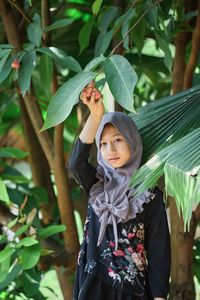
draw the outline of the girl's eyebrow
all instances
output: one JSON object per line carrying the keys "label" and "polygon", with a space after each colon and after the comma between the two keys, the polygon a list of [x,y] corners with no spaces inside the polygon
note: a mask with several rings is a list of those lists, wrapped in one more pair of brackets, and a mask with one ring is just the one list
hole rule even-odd
{"label": "girl's eyebrow", "polygon": [[[118,136],[123,136],[119,133],[112,135],[111,138]],[[102,138],[101,137],[100,142],[104,140],[104,138]]]}

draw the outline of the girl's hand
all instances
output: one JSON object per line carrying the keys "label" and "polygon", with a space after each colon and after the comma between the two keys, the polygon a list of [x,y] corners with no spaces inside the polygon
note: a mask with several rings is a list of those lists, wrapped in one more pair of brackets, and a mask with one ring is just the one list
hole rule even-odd
{"label": "girl's hand", "polygon": [[80,96],[80,98],[84,104],[88,106],[89,109],[91,114],[95,116],[102,116],[104,113],[104,106],[102,101],[103,99],[103,97],[100,91],[94,87],[95,83],[93,79],[85,88],[84,88]]}

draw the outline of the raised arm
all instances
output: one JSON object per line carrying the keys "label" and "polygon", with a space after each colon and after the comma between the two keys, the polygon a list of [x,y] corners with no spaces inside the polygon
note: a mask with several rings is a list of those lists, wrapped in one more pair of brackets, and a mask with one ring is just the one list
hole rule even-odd
{"label": "raised arm", "polygon": [[89,144],[93,143],[96,133],[104,113],[104,106],[102,100],[102,95],[94,86],[94,81],[92,81],[83,91],[81,94],[80,98],[85,105],[87,105],[90,111],[90,114],[81,132],[79,137],[82,142],[88,144]]}
{"label": "raised arm", "polygon": [[96,180],[95,176],[96,172],[96,168],[91,165],[89,161],[90,150],[96,134],[96,132],[101,121],[104,111],[104,107],[102,101],[102,96],[100,92],[94,87],[94,82],[92,82],[82,91],[80,98],[86,106],[87,105],[90,111],[90,114],[82,131],[79,137],[76,141],[74,145],[69,159],[68,166],[72,173],[74,177],[79,184],[85,191],[88,194],[92,185],[94,184]]}

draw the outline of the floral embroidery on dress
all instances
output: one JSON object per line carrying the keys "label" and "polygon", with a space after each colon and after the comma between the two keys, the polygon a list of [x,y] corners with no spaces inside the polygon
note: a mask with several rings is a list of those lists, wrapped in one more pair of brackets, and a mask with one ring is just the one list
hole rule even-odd
{"label": "floral embroidery on dress", "polygon": [[84,226],[84,232],[83,241],[85,241],[88,245],[89,241],[88,229],[89,221],[90,217],[89,216],[87,217],[86,218]]}
{"label": "floral embroidery on dress", "polygon": [[86,265],[85,268],[85,270],[84,271],[89,273],[92,274],[92,271],[95,266],[96,266],[96,262],[93,260],[89,260]]}
{"label": "floral embroidery on dress", "polygon": [[113,279],[114,283],[118,281],[119,283],[128,282],[132,285],[138,284],[139,284],[142,289],[144,289],[144,272],[146,268],[146,258],[144,246],[144,224],[140,223],[136,225],[130,225],[130,222],[128,228],[128,224],[122,224],[121,232],[118,231],[119,237],[118,243],[118,248],[119,249],[115,250],[115,243],[111,240],[107,241],[108,247],[103,252],[101,256],[104,260],[104,262],[107,266],[107,271],[109,276]]}

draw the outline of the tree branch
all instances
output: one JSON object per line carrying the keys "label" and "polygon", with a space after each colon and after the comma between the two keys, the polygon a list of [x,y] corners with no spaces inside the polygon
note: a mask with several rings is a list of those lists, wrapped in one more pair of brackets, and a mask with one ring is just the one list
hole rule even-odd
{"label": "tree branch", "polygon": [[108,56],[109,58],[116,50],[123,42],[127,37],[129,34],[139,23],[152,8],[160,3],[164,1],[165,0],[159,0],[157,1],[150,6],[149,7],[140,17],[134,24],[126,33],[122,39],[113,49]]}
{"label": "tree branch", "polygon": [[197,16],[195,28],[193,32],[192,39],[192,47],[189,60],[187,65],[184,77],[184,85],[183,83],[184,89],[187,89],[191,87],[192,86],[192,82],[193,74],[195,70],[197,63],[199,55],[200,47],[200,1],[198,0],[198,16]]}
{"label": "tree branch", "polygon": [[15,2],[11,0],[7,0],[7,2],[8,2],[15,7],[18,11],[29,24],[31,21],[31,20],[25,13],[21,8],[15,0]]}
{"label": "tree branch", "polygon": [[44,152],[51,167],[53,166],[53,141],[48,131],[45,131],[40,133],[40,129],[41,129],[43,124],[43,120],[41,114],[38,104],[34,99],[34,97],[30,94],[27,93],[24,97],[24,102],[29,115],[34,128],[37,136],[39,140]]}

